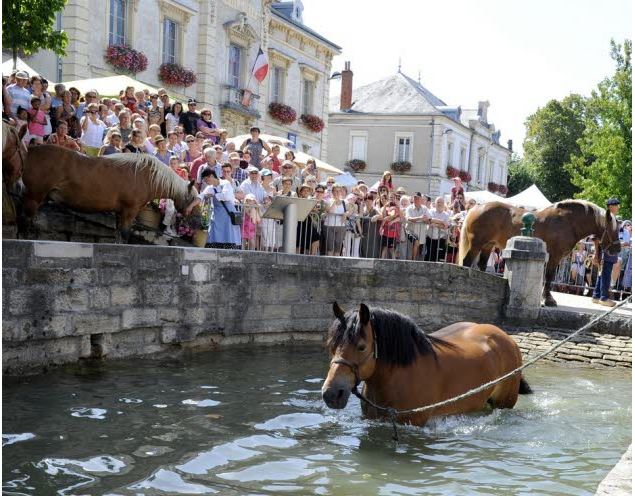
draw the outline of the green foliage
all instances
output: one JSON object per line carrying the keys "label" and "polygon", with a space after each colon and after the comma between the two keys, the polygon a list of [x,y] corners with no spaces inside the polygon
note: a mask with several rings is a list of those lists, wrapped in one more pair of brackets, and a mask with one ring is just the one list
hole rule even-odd
{"label": "green foliage", "polygon": [[552,100],[529,117],[526,122],[526,137],[523,145],[525,150],[524,165],[517,170],[519,174],[523,172],[524,181],[531,177],[547,198],[553,201],[571,198],[579,191],[578,187],[572,183],[570,172],[563,166],[570,162],[572,156],[577,156],[580,152],[578,141],[582,136],[585,130],[586,102],[585,98],[576,94],[571,94],[560,101]]}
{"label": "green foliage", "polygon": [[5,49],[11,48],[15,67],[18,50],[26,55],[31,55],[41,49],[49,49],[59,55],[64,55],[68,40],[66,33],[55,29],[55,15],[65,7],[67,0],[4,0],[2,4],[2,42]]}
{"label": "green foliage", "polygon": [[631,62],[632,40],[626,40],[622,46],[611,40],[611,56],[616,64],[616,70],[612,77],[603,80],[588,101],[588,112],[585,131],[579,142],[580,153],[566,168],[571,172],[573,183],[581,189],[577,197],[586,198],[602,206],[608,197],[617,196],[621,201],[621,215],[625,218],[631,218],[632,210],[632,70]]}
{"label": "green foliage", "polygon": [[509,164],[507,185],[509,189],[508,195],[513,196],[523,191],[536,182],[534,169],[521,157],[518,154],[514,153]]}

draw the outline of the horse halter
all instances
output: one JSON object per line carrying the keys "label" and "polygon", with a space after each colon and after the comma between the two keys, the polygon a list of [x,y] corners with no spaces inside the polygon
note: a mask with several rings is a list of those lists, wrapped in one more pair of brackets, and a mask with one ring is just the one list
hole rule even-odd
{"label": "horse halter", "polygon": [[350,368],[353,373],[355,377],[355,383],[352,389],[354,392],[357,388],[357,387],[361,381],[359,374],[359,369],[372,355],[376,360],[378,357],[378,351],[376,335],[375,329],[374,329],[372,317],[371,318],[371,327],[373,331],[373,350],[367,354],[360,363],[355,363],[343,358],[335,358],[331,360],[329,367],[330,369],[334,364],[344,365]]}

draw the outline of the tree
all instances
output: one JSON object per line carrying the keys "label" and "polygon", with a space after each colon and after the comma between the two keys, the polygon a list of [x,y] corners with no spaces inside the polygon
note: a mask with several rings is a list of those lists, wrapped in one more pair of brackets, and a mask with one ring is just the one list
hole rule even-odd
{"label": "tree", "polygon": [[586,198],[602,206],[609,197],[616,196],[621,200],[621,214],[626,218],[630,218],[632,210],[632,72],[631,62],[632,40],[626,40],[622,46],[611,40],[611,56],[616,64],[616,70],[612,77],[604,79],[588,100],[588,112],[585,131],[579,141],[580,153],[566,168],[572,173],[572,180],[581,190],[577,197]]}
{"label": "tree", "polygon": [[55,21],[56,13],[60,11],[65,7],[67,0],[4,0],[2,4],[2,43],[5,48],[11,48],[12,52],[14,70],[17,62],[18,50],[27,55],[31,55],[41,49],[49,49],[58,55],[63,56],[68,42],[66,33],[55,30]]}
{"label": "tree", "polygon": [[579,190],[571,181],[571,173],[563,166],[570,162],[572,156],[578,156],[580,152],[578,141],[585,131],[586,99],[578,94],[572,94],[559,101],[554,99],[548,102],[543,108],[539,108],[533,115],[529,116],[525,124],[527,133],[523,146],[525,151],[524,162],[531,171],[536,184],[551,202],[573,197]]}
{"label": "tree", "polygon": [[507,185],[509,190],[507,195],[513,196],[523,191],[536,182],[535,177],[535,173],[528,163],[521,157],[518,154],[514,153],[511,159],[508,170],[508,180]]}

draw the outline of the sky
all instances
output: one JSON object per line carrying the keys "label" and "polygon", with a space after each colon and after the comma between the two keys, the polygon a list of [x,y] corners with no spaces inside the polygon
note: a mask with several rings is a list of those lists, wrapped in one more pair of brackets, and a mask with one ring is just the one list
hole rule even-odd
{"label": "sky", "polygon": [[[416,80],[420,72],[423,85],[447,104],[475,110],[478,101],[489,100],[488,121],[501,130],[501,145],[513,139],[515,151],[522,151],[526,118],[552,99],[560,99],[571,93],[589,94],[601,80],[613,73],[615,66],[610,57],[610,40],[622,41],[632,37],[632,6],[630,0],[447,0],[440,1],[411,0],[303,0],[305,24],[342,48],[342,54],[334,58],[332,71],[341,71],[345,61],[351,61],[354,88],[388,77],[397,72],[400,57],[402,72]],[[332,80],[331,95],[340,95],[340,80]]]}

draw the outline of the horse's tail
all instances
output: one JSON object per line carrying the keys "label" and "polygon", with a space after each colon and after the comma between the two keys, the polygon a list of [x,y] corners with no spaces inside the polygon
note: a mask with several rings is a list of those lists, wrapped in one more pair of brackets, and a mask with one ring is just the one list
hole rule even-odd
{"label": "horse's tail", "polygon": [[519,390],[518,392],[520,395],[533,394],[533,390],[531,388],[529,384],[523,376],[521,374],[521,378],[519,386]]}
{"label": "horse's tail", "polygon": [[460,266],[462,265],[465,258],[471,247],[471,243],[468,239],[468,222],[470,218],[472,212],[469,212],[463,222],[461,229],[459,241],[459,248],[457,260],[457,264]]}

